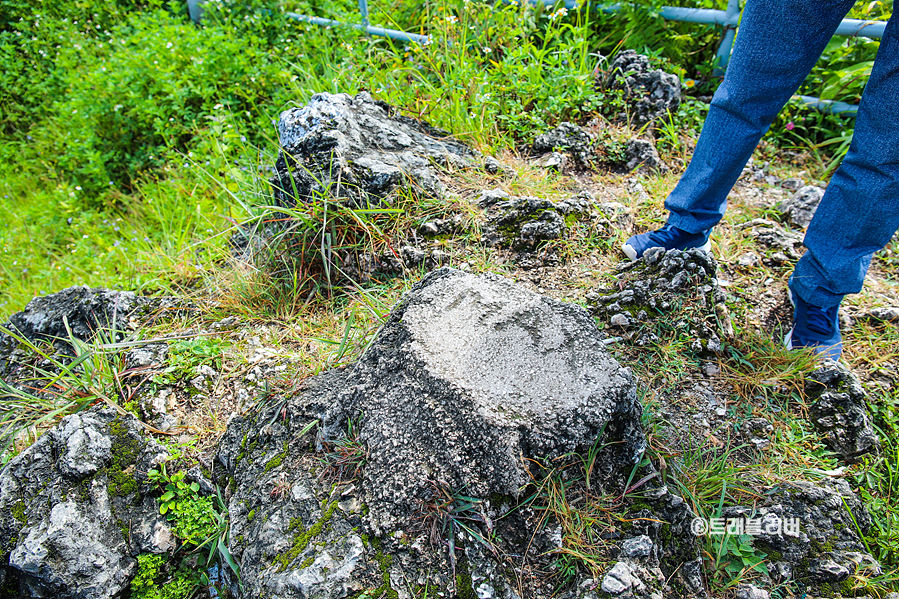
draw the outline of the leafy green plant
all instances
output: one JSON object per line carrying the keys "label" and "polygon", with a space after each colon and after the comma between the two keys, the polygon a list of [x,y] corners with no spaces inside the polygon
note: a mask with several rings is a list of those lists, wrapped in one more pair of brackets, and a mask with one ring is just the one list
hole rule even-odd
{"label": "leafy green plant", "polygon": [[148,480],[163,486],[163,494],[159,497],[160,513],[167,516],[174,524],[174,534],[187,545],[199,546],[217,532],[219,523],[219,514],[215,509],[214,499],[210,497],[203,497],[199,495],[200,486],[197,482],[189,483],[185,481],[185,471],[180,471],[168,476],[164,464],[158,469],[153,469],[148,474]]}
{"label": "leafy green plant", "polygon": [[706,552],[706,557],[711,561],[712,575],[716,582],[723,583],[724,588],[733,587],[747,575],[753,571],[766,577],[770,576],[765,561],[768,556],[751,545],[752,537],[749,535],[731,535],[726,533],[722,536],[711,535],[711,550]]}
{"label": "leafy green plant", "polygon": [[189,599],[200,584],[200,576],[184,560],[173,573],[168,567],[168,556],[157,554],[141,554],[137,556],[138,566],[137,574],[130,583],[131,597],[135,599]]}
{"label": "leafy green plant", "polygon": [[203,496],[199,495],[200,487],[196,482],[188,483],[185,479],[186,475],[183,469],[169,476],[164,463],[157,469],[150,469],[147,480],[162,487],[163,492],[159,499],[160,513],[165,515],[174,524],[173,532],[183,542],[185,547],[198,551],[206,551],[206,569],[218,560],[221,567],[228,566],[240,582],[239,568],[228,550],[229,526],[227,506],[219,493],[214,496]]}
{"label": "leafy green plant", "polygon": [[[702,537],[704,565],[709,582],[714,588],[722,590],[735,586],[749,575],[756,573],[769,577],[769,573],[765,564],[766,554],[752,546],[752,536],[745,534],[732,534],[726,530],[722,535],[709,530]],[[721,519],[723,507],[727,493],[727,479],[721,483],[721,492],[716,506],[709,510],[708,504],[694,504],[694,513],[708,522],[714,519]]]}

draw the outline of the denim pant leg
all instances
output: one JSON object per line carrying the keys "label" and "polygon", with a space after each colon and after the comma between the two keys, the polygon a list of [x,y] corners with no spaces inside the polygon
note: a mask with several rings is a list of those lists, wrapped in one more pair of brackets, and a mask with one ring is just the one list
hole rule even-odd
{"label": "denim pant leg", "polygon": [[852,143],[840,167],[834,175],[807,231],[804,243],[808,250],[798,263],[791,280],[791,286],[807,302],[824,308],[838,304],[844,295],[860,291],[873,253],[887,244],[899,226],[899,21],[894,15],[887,25],[872,72],[860,102]]}
{"label": "denim pant leg", "polygon": [[759,141],[781,109],[809,73],[844,16],[854,4],[854,0],[748,0],[742,16],[732,56],[723,81],[714,96],[691,162],[664,205],[670,212],[668,223],[688,232],[696,233],[707,230],[719,222],[726,208],[726,198]]}

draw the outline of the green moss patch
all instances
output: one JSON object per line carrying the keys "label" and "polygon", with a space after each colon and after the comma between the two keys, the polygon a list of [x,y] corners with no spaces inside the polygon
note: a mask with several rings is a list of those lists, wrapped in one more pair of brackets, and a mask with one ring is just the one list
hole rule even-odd
{"label": "green moss patch", "polygon": [[284,572],[289,566],[308,546],[313,539],[320,535],[326,525],[330,520],[338,506],[338,502],[336,500],[330,503],[320,519],[307,529],[303,530],[302,521],[298,518],[293,519],[290,524],[288,531],[298,530],[290,549],[274,558],[274,563],[278,565],[278,572]]}

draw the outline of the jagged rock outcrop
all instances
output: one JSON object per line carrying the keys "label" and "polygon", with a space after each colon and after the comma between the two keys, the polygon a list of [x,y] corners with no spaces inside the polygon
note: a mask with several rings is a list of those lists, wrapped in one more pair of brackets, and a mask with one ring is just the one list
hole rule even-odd
{"label": "jagged rock outcrop", "polygon": [[626,538],[622,539],[613,555],[617,560],[601,579],[598,596],[619,599],[659,599],[665,597],[680,597],[684,599],[697,599],[706,597],[702,573],[702,565],[697,538],[691,527],[695,514],[682,498],[672,493],[663,484],[649,484],[643,491],[641,505],[635,505],[627,515],[630,524]]}
{"label": "jagged rock outcrop", "polygon": [[[128,317],[136,310],[148,304],[148,300],[128,291],[119,291],[102,288],[90,288],[86,286],[75,286],[49,295],[36,297],[27,304],[24,310],[11,315],[6,328],[33,341],[40,340],[69,339],[69,331],[75,338],[86,341],[92,339],[96,333],[102,329],[122,332],[128,328]],[[65,327],[67,321],[69,330]]]}
{"label": "jagged rock outcrop", "polygon": [[765,554],[767,567],[773,586],[796,581],[803,585],[811,596],[830,597],[855,595],[843,586],[853,574],[869,577],[879,576],[882,568],[867,551],[858,531],[865,534],[870,525],[870,519],[861,502],[845,481],[814,483],[799,481],[781,485],[771,490],[760,505],[749,507],[727,507],[721,512],[724,519],[737,521],[744,531],[748,525],[753,527],[747,536],[753,548]]}
{"label": "jagged rock outcrop", "polygon": [[[584,168],[590,167],[595,161],[596,153],[596,140],[591,134],[575,124],[568,122],[563,122],[554,128],[538,136],[533,143],[533,150],[538,153],[551,153],[561,150],[569,153],[579,167]],[[558,165],[558,170],[562,169],[564,165]]]}
{"label": "jagged rock outcrop", "polygon": [[[231,421],[217,456],[234,480],[230,505],[234,557],[240,562],[248,595],[278,591],[280,597],[331,596],[386,584],[401,577],[423,585],[431,579],[451,590],[455,583],[444,555],[423,550],[431,533],[414,530],[435,515],[422,507],[456,491],[484,500],[484,523],[507,511],[530,480],[528,464],[590,447],[600,434],[607,442],[593,472],[599,486],[629,470],[645,448],[638,404],[629,372],[610,357],[589,315],[582,308],[540,296],[495,275],[477,276],[443,268],[425,277],[400,301],[374,341],[355,365],[315,377],[295,396]],[[366,459],[357,483],[337,496],[321,487],[312,472],[315,461],[301,432],[314,420],[320,421],[319,439],[324,443],[338,443],[351,421]],[[500,573],[488,586],[503,597],[502,570],[477,557],[471,539],[464,549],[472,562],[468,575],[484,580]],[[385,561],[371,539],[377,536],[382,544],[405,538],[410,547]],[[321,573],[326,565],[330,572],[325,583]],[[520,551],[529,551],[527,537]]]}
{"label": "jagged rock outcrop", "polygon": [[[717,264],[710,254],[696,249],[667,251],[662,248],[650,248],[641,259],[624,267],[618,288],[597,290],[586,295],[594,313],[607,320],[616,332],[628,334],[633,325],[664,316],[672,307],[686,304],[695,317],[683,320],[694,340],[691,348],[699,354],[717,354],[722,351],[721,336],[731,336],[732,332],[724,301],[724,297],[716,279]],[[650,327],[633,327],[640,330],[633,342],[640,347],[655,343],[659,340]]]}
{"label": "jagged rock outcrop", "polygon": [[556,202],[540,198],[524,197],[514,197],[500,190],[484,190],[476,201],[478,206],[485,209],[487,218],[482,230],[482,241],[486,246],[507,248],[519,251],[534,251],[546,242],[564,237],[570,220],[591,212],[596,208],[594,199],[588,194],[579,195],[564,201]]}
{"label": "jagged rock outcrop", "polygon": [[639,128],[660,118],[666,118],[668,114],[676,114],[681,101],[681,87],[679,79],[676,75],[657,69],[652,69],[647,56],[639,54],[632,50],[624,50],[619,52],[607,71],[597,76],[597,87],[604,90],[621,90],[623,99],[628,106],[627,113],[621,117],[628,119],[634,128]]}
{"label": "jagged rock outcrop", "polygon": [[0,473],[0,564],[5,582],[4,589],[15,589],[18,597],[54,597],[60,599],[101,599],[117,597],[126,589],[137,568],[136,555],[143,553],[165,553],[175,549],[176,541],[154,498],[147,496],[146,474],[150,468],[167,458],[168,454],[160,445],[146,437],[137,421],[132,416],[121,416],[111,409],[94,408],[68,417],[13,459]]}
{"label": "jagged rock outcrop", "polygon": [[771,251],[765,261],[778,265],[794,260],[798,260],[802,252],[803,236],[794,232],[784,230],[782,225],[767,219],[755,219],[738,225],[739,228],[747,230],[748,234],[753,237],[758,245]]}
{"label": "jagged rock outcrop", "polygon": [[627,172],[631,172],[635,170],[642,172],[651,174],[668,172],[669,168],[660,157],[655,146],[652,141],[636,138],[628,139],[625,149],[625,163],[624,167]]}
{"label": "jagged rock outcrop", "polygon": [[428,195],[438,196],[443,193],[443,186],[432,167],[432,163],[462,167],[472,164],[475,153],[463,144],[451,138],[449,134],[425,123],[399,115],[393,107],[372,99],[368,93],[362,92],[356,95],[321,93],[314,95],[306,106],[285,111],[281,114],[278,126],[281,146],[272,183],[276,201],[284,205],[306,202],[325,195],[347,199],[355,205],[378,204],[397,186],[408,185]]}
{"label": "jagged rock outcrop", "polygon": [[852,461],[869,452],[876,451],[879,446],[879,440],[867,412],[866,403],[866,395],[859,379],[844,366],[835,362],[829,362],[807,376],[805,386],[806,395],[814,401],[809,409],[809,417],[829,448],[844,459]]}

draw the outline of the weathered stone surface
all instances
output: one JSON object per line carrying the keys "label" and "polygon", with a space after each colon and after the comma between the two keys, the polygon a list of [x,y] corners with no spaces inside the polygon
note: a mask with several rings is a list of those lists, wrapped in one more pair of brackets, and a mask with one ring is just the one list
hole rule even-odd
{"label": "weathered stone surface", "polygon": [[805,229],[808,227],[821,200],[824,194],[824,190],[816,186],[804,186],[796,191],[793,195],[779,204],[778,209],[785,221],[795,226]]}
{"label": "weathered stone surface", "polygon": [[609,356],[588,315],[578,307],[539,296],[497,276],[476,276],[444,268],[424,278],[399,304],[375,341],[353,369],[353,393],[345,398],[352,413],[364,414],[360,432],[372,455],[364,476],[373,511],[401,513],[411,500],[425,492],[428,480],[441,480],[479,497],[497,493],[516,495],[529,479],[520,459],[555,457],[591,444],[600,430],[622,440],[621,454],[625,462],[636,457],[643,446],[639,422],[634,419],[640,411],[628,373]]}
{"label": "weathered stone surface", "polygon": [[315,94],[306,106],[285,111],[280,115],[279,130],[281,150],[276,166],[277,173],[272,180],[276,200],[285,205],[308,201],[323,194],[349,199],[360,206],[369,200],[377,204],[396,187],[411,182],[416,190],[432,195],[442,195],[443,187],[430,163],[467,167],[476,154],[463,144],[450,138],[449,134],[418,121],[397,115],[395,109],[386,104],[372,100],[368,93],[362,92],[354,97],[344,94]]}
{"label": "weathered stone surface", "polygon": [[66,320],[73,337],[83,340],[90,340],[100,329],[113,329],[119,332],[126,330],[129,316],[136,310],[146,305],[148,301],[132,292],[118,291],[102,288],[89,288],[85,286],[75,286],[53,294],[34,298],[28,303],[23,311],[11,315],[7,328],[31,340],[46,339],[52,340],[70,338],[65,324]]}
{"label": "weathered stone surface", "polygon": [[561,150],[569,152],[579,167],[590,167],[595,160],[595,138],[589,133],[571,122],[563,122],[551,130],[538,136],[535,140],[533,146],[534,151],[538,153],[547,153]]}
{"label": "weathered stone surface", "polygon": [[557,172],[562,172],[569,165],[569,159],[567,154],[554,151],[545,154],[532,162],[534,166]]}
{"label": "weathered stone surface", "polygon": [[768,591],[759,588],[751,584],[740,584],[737,589],[737,599],[770,599],[770,595]]}
{"label": "weathered stone surface", "polygon": [[817,431],[822,434],[828,447],[845,459],[852,460],[879,447],[879,441],[867,413],[864,390],[858,378],[850,371],[839,363],[827,362],[824,366],[810,374],[807,378],[805,386],[807,395],[814,400],[809,410],[809,416]]}
{"label": "weathered stone surface", "polygon": [[872,322],[894,322],[899,321],[899,307],[877,307],[871,309],[867,312],[859,317],[860,320],[864,320]]}
{"label": "weathered stone surface", "polygon": [[783,179],[780,183],[781,187],[786,190],[795,192],[805,185],[802,179],[790,177],[790,178]]}
{"label": "weathered stone surface", "polygon": [[624,99],[629,105],[627,116],[635,128],[639,128],[658,119],[677,112],[681,101],[681,86],[678,76],[660,70],[651,68],[648,57],[638,54],[632,50],[625,50],[618,53],[607,72],[597,80],[597,84],[601,89],[622,90]]}
{"label": "weathered stone surface", "polygon": [[[463,491],[469,497],[508,497],[510,502],[484,503],[491,522],[511,509],[512,501],[530,480],[526,464],[590,447],[600,433],[609,444],[593,470],[597,486],[630,469],[645,447],[631,375],[610,357],[589,315],[582,308],[540,296],[495,275],[478,276],[443,268],[426,276],[400,301],[373,343],[354,365],[315,377],[294,397],[231,420],[217,456],[234,480],[229,509],[232,526],[232,553],[240,562],[247,597],[275,593],[282,597],[336,597],[384,585],[384,576],[452,590],[456,584],[446,558],[427,550],[429,532],[416,537],[415,526],[429,530],[423,506],[441,499],[436,489]],[[322,423],[316,437],[323,443],[337,443],[351,420],[367,459],[357,482],[337,495],[310,472],[317,459],[309,454],[311,435],[301,438],[298,432],[315,418]],[[465,546],[471,583],[498,597],[509,597],[515,586],[475,541]],[[528,518],[526,507],[503,521],[498,536],[506,542],[522,533],[515,518]],[[381,563],[368,535],[392,543],[389,567]],[[527,532],[518,551],[550,551]],[[390,540],[412,534],[409,548]]]}
{"label": "weathered stone surface", "polygon": [[136,570],[135,556],[141,553],[165,553],[174,549],[176,541],[155,500],[147,495],[146,472],[168,456],[164,449],[145,437],[133,417],[120,417],[111,409],[95,409],[67,417],[9,463],[0,475],[0,562],[8,587],[18,588],[19,597],[95,598],[99,599],[117,597],[128,585]]}
{"label": "weathered stone surface", "polygon": [[627,141],[625,149],[625,169],[629,172],[636,170],[647,173],[663,173],[668,172],[669,168],[661,159],[655,146],[651,141],[637,138],[633,138]]}
{"label": "weathered stone surface", "polygon": [[566,221],[570,217],[576,217],[590,212],[595,207],[592,197],[588,195],[579,195],[564,201],[555,202],[544,199],[528,197],[514,197],[500,190],[484,190],[477,201],[477,205],[485,209],[487,217],[482,233],[483,244],[493,247],[504,247],[519,251],[534,251],[547,241],[564,237],[568,227]]}
{"label": "weathered stone surface", "polygon": [[817,485],[802,480],[777,487],[770,492],[762,504],[750,507],[728,507],[723,510],[722,517],[730,519],[759,520],[761,531],[751,536],[752,546],[768,555],[768,568],[775,585],[795,580],[806,586],[810,595],[825,597],[837,596],[838,583],[857,572],[865,576],[877,576],[882,572],[879,564],[867,553],[857,531],[866,532],[870,525],[870,519],[861,502],[845,481],[823,482]]}

